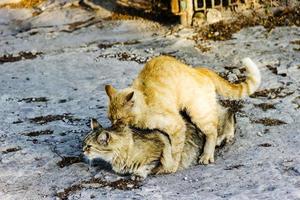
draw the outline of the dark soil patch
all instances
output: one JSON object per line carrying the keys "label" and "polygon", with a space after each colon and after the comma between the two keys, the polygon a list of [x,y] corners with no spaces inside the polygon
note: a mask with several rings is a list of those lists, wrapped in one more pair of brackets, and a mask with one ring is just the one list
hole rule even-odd
{"label": "dark soil patch", "polygon": [[99,109],[104,109],[105,107],[100,105],[96,105],[96,108]]}
{"label": "dark soil patch", "polygon": [[238,165],[234,165],[226,167],[225,170],[229,170],[238,169],[244,166],[243,164],[236,164]]}
{"label": "dark soil patch", "polygon": [[119,52],[115,54],[101,54],[96,58],[116,58],[121,61],[132,61],[136,62],[140,64],[142,64],[146,63],[149,59],[149,57],[143,57],[135,54],[131,54],[126,52]]}
{"label": "dark soil patch", "polygon": [[264,27],[269,31],[273,29],[274,27],[279,26],[294,26],[292,25],[300,26],[300,7],[295,7],[293,8],[286,8],[280,11],[275,14],[270,14],[266,17],[258,14],[254,12],[251,17],[247,17],[242,15],[238,16],[236,20],[229,22],[220,21],[220,22],[208,25],[209,26],[199,28],[199,33],[193,38],[196,40],[202,40],[200,39],[209,40],[222,41],[232,39],[232,35],[240,30],[245,27],[250,27],[260,25]]}
{"label": "dark soil patch", "polygon": [[141,42],[137,40],[129,40],[131,41],[119,42],[105,42],[98,44],[98,47],[101,49],[105,49],[110,48],[116,45],[133,45],[138,44]]}
{"label": "dark soil patch", "polygon": [[65,103],[69,100],[65,99],[61,99],[57,101],[59,102],[57,103]]}
{"label": "dark soil patch", "polygon": [[136,181],[128,180],[123,179],[111,182],[106,181],[99,178],[93,178],[91,179],[86,181],[82,181],[81,183],[73,185],[67,188],[65,188],[63,192],[59,192],[55,195],[58,197],[63,200],[67,200],[70,194],[74,193],[78,191],[79,191],[84,188],[98,188],[109,187],[113,189],[126,190],[136,189],[140,187],[140,183]]}
{"label": "dark soil patch", "polygon": [[273,145],[269,143],[263,143],[258,145],[260,147],[271,147]]}
{"label": "dark soil patch", "polygon": [[285,77],[288,75],[285,73],[278,74],[278,72],[277,67],[270,65],[266,65],[266,66],[273,74],[278,75]]}
{"label": "dark soil patch", "polygon": [[270,109],[276,109],[276,108],[274,104],[266,103],[262,103],[260,104],[254,104],[255,107],[258,107],[264,111],[266,111]]}
{"label": "dark soil patch", "polygon": [[200,50],[200,51],[204,53],[210,51],[211,49],[211,47],[206,46],[199,44],[198,43],[195,47]]}
{"label": "dark soil patch", "polygon": [[221,100],[219,101],[222,106],[226,108],[229,108],[229,112],[235,113],[238,112],[243,112],[242,109],[244,107],[243,103],[244,105],[244,101],[240,100]]}
{"label": "dark soil patch", "polygon": [[82,28],[88,27],[93,25],[101,23],[103,21],[102,19],[98,19],[94,17],[92,17],[84,21],[79,21],[69,24],[68,25],[68,29],[65,29],[61,31],[63,32],[71,33]]}
{"label": "dark soil patch", "polygon": [[48,130],[37,131],[35,131],[23,133],[21,134],[24,135],[31,137],[34,137],[42,135],[49,135],[53,134],[54,131],[52,130],[46,129]]}
{"label": "dark soil patch", "polygon": [[283,87],[279,87],[277,88],[273,88],[261,90],[256,92],[249,97],[253,98],[262,97],[267,97],[268,99],[283,98],[290,95],[294,93],[294,91],[289,91],[285,88]]}
{"label": "dark soil patch", "polygon": [[[241,83],[242,82],[246,81],[246,77],[247,78],[245,74],[246,69],[244,68],[242,68],[234,66],[225,66],[226,71],[218,74],[224,79],[228,80],[228,78],[230,75],[231,74],[235,74],[237,78],[237,80],[231,81],[232,83],[237,84]],[[233,72],[234,69],[238,69],[240,73],[241,74],[237,74]]]}
{"label": "dark soil patch", "polygon": [[31,97],[27,98],[24,98],[17,101],[20,102],[24,102],[28,103],[39,102],[47,102],[50,100],[46,97]]}
{"label": "dark soil patch", "polygon": [[15,62],[25,59],[34,59],[38,56],[44,54],[41,52],[34,53],[30,52],[20,52],[16,55],[10,54],[2,55],[4,56],[0,57],[0,64],[2,64],[8,62]]}
{"label": "dark soil patch", "polygon": [[11,123],[15,124],[19,124],[24,122],[23,121],[19,119],[18,120]]}
{"label": "dark soil patch", "polygon": [[268,118],[261,118],[263,119],[258,119],[252,120],[253,123],[264,124],[262,125],[269,126],[276,126],[280,125],[287,124],[287,123],[281,120]]}
{"label": "dark soil patch", "polygon": [[293,48],[294,51],[300,51],[300,48]]}
{"label": "dark soil patch", "polygon": [[266,65],[266,66],[272,73],[277,75],[278,73],[277,68],[271,65]]}
{"label": "dark soil patch", "polygon": [[11,147],[13,148],[9,148],[1,152],[4,154],[11,153],[12,152],[16,152],[22,149],[19,147]]}
{"label": "dark soil patch", "polygon": [[75,118],[69,113],[65,113],[61,115],[53,115],[41,116],[29,119],[30,121],[30,122],[39,124],[41,125],[46,124],[50,122],[57,121],[61,120],[61,121],[73,123],[76,121],[80,121],[80,119]]}
{"label": "dark soil patch", "polygon": [[69,166],[75,163],[78,163],[83,161],[83,157],[81,156],[72,156],[68,157],[62,157],[62,160],[57,163],[57,165],[61,168],[65,168],[63,167]]}
{"label": "dark soil patch", "polygon": [[299,45],[300,45],[300,40],[294,40],[296,41],[291,41],[290,44]]}

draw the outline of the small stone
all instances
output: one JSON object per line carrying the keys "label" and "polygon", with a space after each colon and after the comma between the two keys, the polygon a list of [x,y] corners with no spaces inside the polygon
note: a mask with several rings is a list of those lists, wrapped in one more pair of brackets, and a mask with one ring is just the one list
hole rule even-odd
{"label": "small stone", "polygon": [[143,50],[147,53],[153,54],[154,52],[152,48],[147,49]]}
{"label": "small stone", "polygon": [[257,132],[257,136],[262,137],[264,135],[260,132]]}
{"label": "small stone", "polygon": [[127,187],[129,188],[133,188],[135,186],[132,184],[128,184]]}
{"label": "small stone", "polygon": [[189,179],[186,177],[184,177],[183,180],[187,181]]}

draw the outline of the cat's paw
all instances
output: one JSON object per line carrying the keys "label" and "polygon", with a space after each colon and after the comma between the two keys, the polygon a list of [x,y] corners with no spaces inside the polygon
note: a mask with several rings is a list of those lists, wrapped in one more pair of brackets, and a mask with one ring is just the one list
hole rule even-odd
{"label": "cat's paw", "polygon": [[203,164],[206,165],[210,163],[214,163],[214,155],[211,155],[203,153],[200,157],[199,160],[199,164]]}
{"label": "cat's paw", "polygon": [[166,168],[162,166],[161,166],[157,167],[157,169],[155,170],[155,174],[168,174],[173,173],[177,171],[177,168],[175,167],[170,168]]}
{"label": "cat's paw", "polygon": [[132,176],[131,174],[131,178],[130,176],[131,180],[136,181],[142,181],[147,177],[140,176],[142,175],[133,174]]}

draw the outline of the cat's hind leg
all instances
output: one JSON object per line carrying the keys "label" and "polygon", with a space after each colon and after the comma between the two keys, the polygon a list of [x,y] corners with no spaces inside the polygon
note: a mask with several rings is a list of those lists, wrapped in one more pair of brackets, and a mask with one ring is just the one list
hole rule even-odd
{"label": "cat's hind leg", "polygon": [[197,101],[200,99],[195,98],[194,102],[190,102],[186,108],[188,113],[191,118],[192,122],[203,132],[206,138],[206,142],[205,143],[203,152],[199,159],[199,163],[204,164],[214,163],[214,153],[217,140],[218,132],[218,113],[216,99],[212,98],[209,100],[201,102]]}

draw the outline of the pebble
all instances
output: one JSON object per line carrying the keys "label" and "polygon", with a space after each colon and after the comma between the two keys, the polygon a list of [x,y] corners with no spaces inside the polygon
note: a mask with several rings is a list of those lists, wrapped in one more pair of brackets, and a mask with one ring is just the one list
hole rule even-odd
{"label": "pebble", "polygon": [[260,132],[257,132],[257,136],[263,137],[262,136],[264,135]]}

